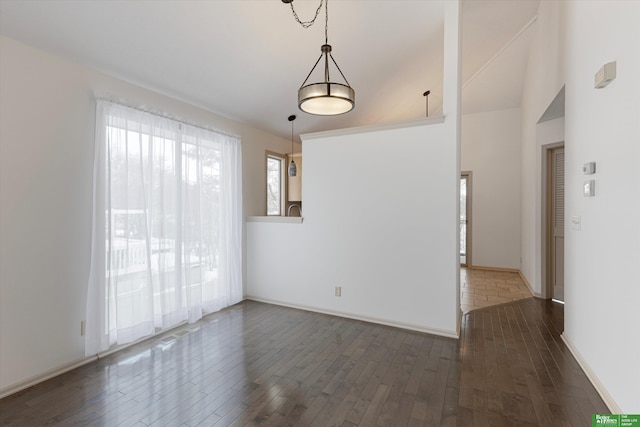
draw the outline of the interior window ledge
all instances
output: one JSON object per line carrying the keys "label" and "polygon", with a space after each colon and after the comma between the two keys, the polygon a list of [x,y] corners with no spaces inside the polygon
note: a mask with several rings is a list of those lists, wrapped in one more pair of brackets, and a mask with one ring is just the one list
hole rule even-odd
{"label": "interior window ledge", "polygon": [[301,224],[303,221],[303,217],[278,216],[247,216],[246,218],[247,222],[257,222],[280,223],[284,223]]}

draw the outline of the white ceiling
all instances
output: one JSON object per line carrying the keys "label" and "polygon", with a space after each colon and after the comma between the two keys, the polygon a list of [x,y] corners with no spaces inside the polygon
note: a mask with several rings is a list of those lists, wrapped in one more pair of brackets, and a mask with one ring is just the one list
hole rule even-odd
{"label": "white ceiling", "polygon": [[[443,0],[330,0],[329,5],[329,42],[333,47],[333,55],[356,92],[356,107],[351,113],[334,117],[315,117],[297,110],[297,90],[319,56],[324,39],[324,23],[322,12],[317,24],[306,30],[294,21],[290,8],[279,0],[109,0],[0,0],[0,34],[95,68],[109,74],[288,138],[290,134],[289,114],[297,114],[296,133],[303,133],[416,118],[425,116],[424,90],[431,90],[429,102],[431,116],[440,112],[442,96]],[[519,105],[530,37],[534,26],[526,27],[536,15],[539,0],[464,0],[463,5],[463,113],[515,107]],[[295,0],[293,4],[302,19],[311,18],[320,0]]]}

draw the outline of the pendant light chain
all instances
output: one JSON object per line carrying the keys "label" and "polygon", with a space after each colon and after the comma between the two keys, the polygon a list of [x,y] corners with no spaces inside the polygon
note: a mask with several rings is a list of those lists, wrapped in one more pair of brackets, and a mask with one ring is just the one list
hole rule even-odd
{"label": "pendant light chain", "polygon": [[[318,17],[323,5],[325,0],[320,0],[320,4],[316,10],[315,15],[313,19],[309,21],[302,21],[299,17],[293,5],[293,1],[289,2],[293,15],[295,19],[302,27],[306,29],[314,25]],[[325,44],[328,44],[328,0],[326,0],[325,12]]]}
{"label": "pendant light chain", "polygon": [[305,29],[311,27],[315,22],[319,14],[324,2],[324,0],[320,0],[320,3],[315,13],[315,15],[313,19],[309,21],[301,21],[295,10],[293,5],[293,1],[289,2],[292,12],[296,21]]}

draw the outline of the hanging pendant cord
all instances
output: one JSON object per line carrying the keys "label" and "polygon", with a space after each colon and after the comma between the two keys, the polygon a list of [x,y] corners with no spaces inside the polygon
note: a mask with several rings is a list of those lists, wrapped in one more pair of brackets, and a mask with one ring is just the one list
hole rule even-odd
{"label": "hanging pendant cord", "polygon": [[328,0],[326,0],[325,9],[325,46],[327,47],[328,51],[322,50],[325,57],[325,82],[330,82],[329,65],[328,59],[331,55],[331,48],[328,44]]}
{"label": "hanging pendant cord", "polygon": [[328,0],[326,0],[325,11],[325,44],[328,44]]}
{"label": "hanging pendant cord", "polygon": [[292,157],[294,153],[294,139],[293,141],[294,135],[294,125],[293,121],[296,119],[296,115],[290,115],[288,118],[288,119],[291,123],[291,139],[292,153]]}
{"label": "hanging pendant cord", "polygon": [[292,146],[291,154],[292,160],[293,162],[294,146],[294,139],[293,141],[294,135],[293,120],[291,120],[291,148]]}

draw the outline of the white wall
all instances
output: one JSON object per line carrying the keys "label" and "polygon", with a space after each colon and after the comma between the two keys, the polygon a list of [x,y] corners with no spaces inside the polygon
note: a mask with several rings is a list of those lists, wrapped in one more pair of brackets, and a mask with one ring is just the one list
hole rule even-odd
{"label": "white wall", "polygon": [[511,109],[463,115],[461,137],[461,171],[472,171],[471,246],[471,262],[473,266],[494,267],[512,269],[520,269],[520,204],[521,110],[517,108]]}
{"label": "white wall", "polygon": [[[638,275],[640,256],[640,194],[638,188],[638,171],[640,167],[640,21],[640,2],[614,1],[572,2],[567,5],[567,42],[565,135],[566,139],[566,189],[565,248],[566,290],[565,333],[624,413],[640,413],[640,318],[638,310],[640,299],[640,279]],[[617,79],[604,89],[593,89],[594,75],[603,64],[617,60]],[[584,179],[596,179],[596,198],[584,198],[581,191]],[[584,177],[581,166],[588,161],[597,162],[597,173],[591,177]],[[572,230],[567,219],[574,215],[582,216],[582,231]]]}
{"label": "white wall", "polygon": [[0,394],[17,384],[80,359],[84,356],[84,342],[80,334],[80,322],[84,318],[90,242],[93,152],[95,111],[94,92],[101,92],[199,123],[240,135],[242,139],[244,211],[246,215],[262,215],[265,210],[265,149],[284,153],[289,150],[289,142],[168,97],[18,43],[3,37],[0,43],[0,203]]}
{"label": "white wall", "polygon": [[[250,298],[275,302],[452,336],[456,335],[458,308],[457,304],[456,205],[458,178],[456,172],[457,159],[455,145],[451,143],[451,124],[425,125],[426,119],[399,129],[376,130],[342,134],[338,132],[302,136],[305,165],[303,188],[304,222],[299,224],[248,223],[247,290]],[[334,297],[334,286],[342,286],[342,297]]]}
{"label": "white wall", "polygon": [[[640,259],[640,200],[637,188],[637,171],[640,166],[640,85],[638,79],[640,75],[640,2],[614,1],[593,1],[589,2],[541,2],[536,35],[532,49],[522,107],[523,138],[522,159],[522,242],[523,272],[537,288],[541,288],[540,152],[537,121],[566,81],[566,101],[564,125],[566,171],[565,182],[565,331],[563,336],[612,409],[626,413],[640,413],[640,327],[637,304],[640,299],[640,281],[637,274],[637,266]],[[597,90],[593,88],[594,73],[605,63],[614,60],[618,63],[618,77],[608,88]],[[584,198],[581,191],[583,180],[582,165],[590,161],[597,162],[595,198]],[[582,230],[573,230],[569,221],[570,216],[581,216]]]}

